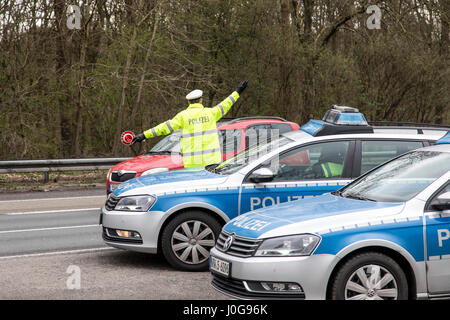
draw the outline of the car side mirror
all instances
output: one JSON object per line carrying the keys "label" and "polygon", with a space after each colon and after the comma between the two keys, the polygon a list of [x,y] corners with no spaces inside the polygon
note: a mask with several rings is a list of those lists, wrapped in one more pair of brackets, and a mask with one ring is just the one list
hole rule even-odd
{"label": "car side mirror", "polygon": [[270,169],[266,168],[259,168],[251,173],[249,177],[249,180],[256,183],[267,182],[269,182],[273,180],[274,178],[274,174]]}
{"label": "car side mirror", "polygon": [[450,210],[450,192],[446,192],[438,196],[437,198],[433,199],[431,203],[430,204],[430,209],[438,211],[443,211]]}

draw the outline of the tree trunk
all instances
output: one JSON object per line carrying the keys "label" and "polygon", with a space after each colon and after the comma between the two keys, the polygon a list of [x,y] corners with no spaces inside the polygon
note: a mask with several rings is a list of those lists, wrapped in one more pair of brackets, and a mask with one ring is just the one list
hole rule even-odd
{"label": "tree trunk", "polygon": [[83,91],[85,84],[86,55],[88,38],[89,34],[89,26],[85,26],[86,30],[82,36],[82,41],[80,55],[79,75],[78,80],[78,97],[76,115],[76,125],[74,141],[73,147],[74,147],[73,153],[75,157],[79,157],[80,155],[81,136],[83,124],[83,117],[82,117],[84,109]]}
{"label": "tree trunk", "polygon": [[[135,19],[132,34],[129,45],[129,49],[127,54],[126,63],[124,68],[123,77],[122,87],[121,100],[118,110],[118,116],[115,137],[114,135],[113,154],[116,155],[120,145],[120,135],[123,129],[122,127],[124,108],[125,110],[126,97],[128,85],[129,74],[131,66],[131,61],[133,56],[135,52],[136,44],[137,30],[138,26],[137,19]],[[138,6],[135,11],[135,14],[139,14],[138,13],[142,7],[142,0],[139,0]]]}
{"label": "tree trunk", "polygon": [[139,109],[141,105],[141,100],[142,92],[144,84],[145,76],[147,68],[148,62],[152,49],[153,44],[157,29],[159,20],[159,13],[158,10],[155,14],[155,18],[152,35],[150,42],[147,49],[145,58],[144,60],[143,71],[140,78],[138,89],[138,93],[137,97],[136,102],[133,106],[131,115],[129,123],[129,125],[133,125],[135,124],[135,120],[136,114]]}
{"label": "tree trunk", "polygon": [[309,43],[312,39],[312,26],[314,7],[314,0],[303,0],[305,10],[304,19],[304,38],[307,43]]}
{"label": "tree trunk", "polygon": [[[159,11],[156,11],[152,35],[150,42],[147,49],[142,72],[139,82],[138,93],[137,97],[136,102],[133,106],[132,111],[129,122],[129,127],[135,125],[136,114],[141,108],[142,101],[141,103],[142,92],[144,85],[145,76],[149,59],[152,51],[152,48],[157,29],[159,20]],[[142,150],[142,144],[139,144],[139,148],[136,152],[133,148],[131,149],[135,155],[139,154]]]}
{"label": "tree trunk", "polygon": [[[448,0],[440,1],[441,33],[440,38],[439,49],[439,53],[444,63],[448,63],[449,54],[449,43],[450,45],[449,37],[450,27],[449,29],[450,13],[450,3]],[[441,124],[449,120],[450,106],[446,105],[442,101],[436,105],[436,112],[435,110],[436,117],[435,121],[437,124]]]}
{"label": "tree trunk", "polygon": [[[67,36],[65,5],[65,0],[54,0],[53,5],[53,10],[55,15],[56,21],[55,25],[56,29],[55,45],[56,51],[56,62],[55,71],[56,87],[58,91],[62,91],[66,90],[65,78],[65,74],[68,69],[70,69],[70,61],[67,57],[65,40]],[[70,104],[68,95],[65,95],[58,98],[57,109],[57,117],[59,124],[56,134],[56,141],[58,145],[59,153],[63,156],[70,152],[70,147],[66,148],[66,146],[70,146],[72,137],[71,127],[70,123],[71,121],[67,111],[67,105]]]}
{"label": "tree trunk", "polygon": [[288,116],[286,115],[287,111],[289,108],[291,100],[290,87],[289,85],[291,72],[290,71],[289,61],[287,61],[289,49],[290,37],[290,9],[288,0],[280,0],[281,28],[282,35],[281,40],[283,51],[287,53],[286,56],[282,56],[279,60],[278,99],[279,103],[277,104],[276,109],[277,113],[284,117]]}
{"label": "tree trunk", "polygon": [[450,1],[446,0],[441,0],[440,3],[441,8],[440,12],[441,20],[441,24],[440,47],[440,53],[444,58],[448,58],[449,47],[450,43],[449,38],[450,28],[449,23],[450,25]]}

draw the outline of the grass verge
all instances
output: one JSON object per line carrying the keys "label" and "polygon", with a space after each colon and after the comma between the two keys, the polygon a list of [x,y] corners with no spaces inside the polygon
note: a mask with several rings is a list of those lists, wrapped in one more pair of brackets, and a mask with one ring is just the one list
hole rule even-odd
{"label": "grass verge", "polygon": [[106,188],[106,177],[108,170],[89,171],[76,171],[54,172],[49,172],[49,182],[44,182],[44,173],[40,172],[32,173],[16,173],[0,174],[0,192],[18,192],[41,191],[46,191],[66,189],[78,189],[98,187],[102,186]]}

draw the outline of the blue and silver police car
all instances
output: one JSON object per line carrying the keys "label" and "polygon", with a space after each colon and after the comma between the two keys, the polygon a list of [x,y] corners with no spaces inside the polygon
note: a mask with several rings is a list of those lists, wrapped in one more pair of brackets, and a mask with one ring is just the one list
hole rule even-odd
{"label": "blue and silver police car", "polygon": [[373,300],[431,298],[450,298],[450,144],[441,144],[412,151],[398,157],[368,172],[340,190],[311,199],[295,201],[253,211],[235,218],[225,225],[215,247],[211,251],[212,286],[221,292],[233,297],[248,299],[256,298]]}
{"label": "blue and silver police car", "polygon": [[231,219],[252,210],[294,200],[313,197],[340,189],[353,179],[377,165],[405,152],[432,144],[448,132],[442,128],[375,127],[368,124],[363,116],[357,109],[336,106],[329,110],[322,121],[312,120],[296,131],[273,137],[266,143],[260,143],[219,164],[197,169],[185,169],[139,177],[123,183],[109,196],[101,214],[104,242],[111,246],[129,250],[152,253],[162,252],[172,266],[185,270],[207,270],[210,250],[215,244],[223,225]]}

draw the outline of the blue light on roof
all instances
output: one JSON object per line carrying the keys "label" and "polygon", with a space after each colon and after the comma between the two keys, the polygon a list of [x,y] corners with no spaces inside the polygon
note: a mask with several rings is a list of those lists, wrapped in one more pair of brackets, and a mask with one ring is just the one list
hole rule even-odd
{"label": "blue light on roof", "polygon": [[435,144],[450,144],[450,132],[448,132],[445,136],[438,140]]}
{"label": "blue light on roof", "polygon": [[345,125],[368,125],[367,121],[362,113],[341,113],[334,123],[336,124]]}
{"label": "blue light on roof", "polygon": [[323,121],[317,120],[309,120],[307,123],[300,127],[300,131],[301,130],[309,134],[315,136],[313,135],[323,127],[325,123]]}
{"label": "blue light on roof", "polygon": [[323,121],[334,124],[341,125],[357,125],[362,126],[360,125],[369,126],[363,114],[356,108],[345,106],[332,105],[332,109],[328,110],[324,116]]}
{"label": "blue light on roof", "polygon": [[355,133],[373,133],[373,128],[369,126],[364,116],[358,109],[350,107],[333,105],[325,114],[322,120],[310,120],[299,129],[313,136],[320,136],[336,134]]}

